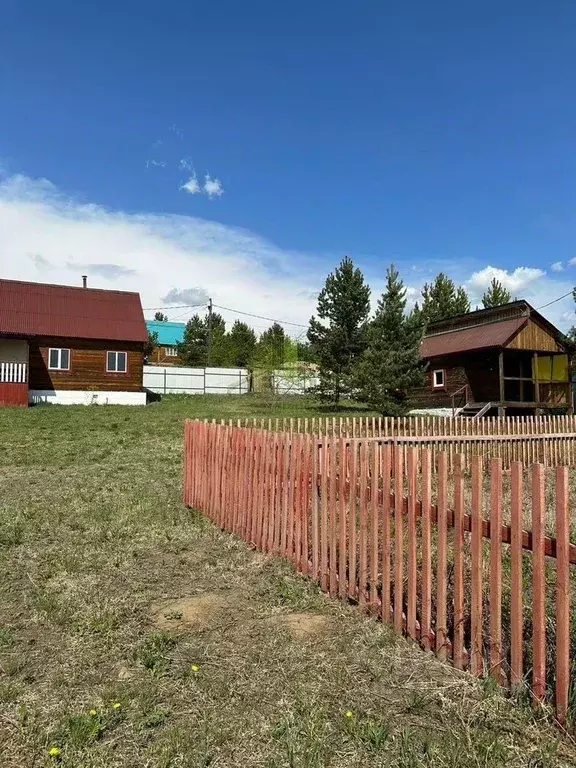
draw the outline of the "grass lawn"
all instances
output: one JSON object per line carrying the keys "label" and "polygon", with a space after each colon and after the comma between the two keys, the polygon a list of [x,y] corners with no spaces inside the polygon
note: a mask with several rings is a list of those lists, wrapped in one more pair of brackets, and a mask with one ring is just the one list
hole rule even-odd
{"label": "grass lawn", "polygon": [[184,417],[319,416],[313,403],[303,399],[285,406],[250,397],[208,397],[171,397],[145,408],[97,407],[50,407],[0,411],[0,765],[80,768],[187,767],[337,768],[347,766],[464,767],[576,765],[573,745],[559,739],[545,717],[512,705],[491,687],[439,663],[352,608],[330,601],[283,562],[260,555],[235,538],[223,534],[181,504],[182,436]]}

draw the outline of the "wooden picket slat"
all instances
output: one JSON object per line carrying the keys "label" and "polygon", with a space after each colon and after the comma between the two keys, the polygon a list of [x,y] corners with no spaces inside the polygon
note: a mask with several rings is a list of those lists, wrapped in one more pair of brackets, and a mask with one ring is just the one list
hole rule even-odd
{"label": "wooden picket slat", "polygon": [[390,487],[392,472],[392,448],[388,445],[383,445],[382,450],[383,454],[382,459],[382,464],[383,504],[381,534],[382,544],[382,562],[381,566],[382,574],[381,617],[384,623],[389,623],[391,619],[391,531],[390,511],[391,509],[390,502]]}
{"label": "wooden picket slat", "polygon": [[423,449],[421,454],[422,470],[422,507],[422,581],[421,612],[422,616],[421,625],[421,637],[423,647],[428,651],[431,647],[431,621],[432,599],[432,569],[431,526],[431,511],[432,493],[431,489],[432,473],[432,457],[430,449]]}
{"label": "wooden picket slat", "polygon": [[454,664],[457,669],[463,669],[465,660],[464,637],[464,554],[463,550],[464,544],[464,530],[463,525],[464,503],[463,460],[462,455],[456,455],[454,465],[454,579],[454,615],[453,654]]}
{"label": "wooden picket slat", "polygon": [[511,542],[510,546],[511,558],[511,578],[510,633],[511,641],[510,683],[512,687],[520,685],[523,680],[523,663],[522,652],[523,648],[522,627],[523,620],[522,581],[522,497],[523,491],[522,472],[523,468],[520,462],[511,462]]}
{"label": "wooden picket slat", "polygon": [[474,456],[471,461],[472,471],[472,500],[471,516],[472,520],[471,543],[471,673],[477,676],[481,676],[483,672],[482,604],[483,567],[482,546],[482,474],[483,466],[482,457]]}
{"label": "wooden picket slat", "polygon": [[366,588],[368,577],[367,543],[367,493],[368,459],[367,442],[363,440],[360,444],[360,453],[359,457],[360,465],[359,513],[359,571],[358,594],[359,605],[363,605],[366,601]]}
{"label": "wooden picket slat", "polygon": [[347,577],[347,518],[346,495],[347,473],[347,463],[348,449],[345,440],[341,438],[339,442],[339,470],[338,487],[339,503],[338,526],[338,562],[339,566],[338,587],[338,593],[341,598],[346,597],[347,587],[346,581]]}
{"label": "wooden picket slat", "polygon": [[352,441],[349,446],[349,550],[348,577],[348,594],[351,599],[355,599],[357,595],[357,503],[358,481],[358,450],[356,441]]}
{"label": "wooden picket slat", "polygon": [[330,443],[329,438],[325,437],[320,443],[321,449],[321,462],[322,466],[321,479],[321,504],[320,537],[320,578],[321,588],[326,592],[328,587],[328,516],[329,504],[328,493],[329,457]]}
{"label": "wooden picket slat", "polygon": [[490,673],[498,683],[502,683],[502,586],[502,539],[501,535],[503,486],[502,481],[502,458],[491,458],[490,465],[491,486],[490,491],[490,600]]}
{"label": "wooden picket slat", "polygon": [[407,593],[407,633],[410,638],[416,639],[417,582],[417,529],[416,520],[418,452],[416,448],[409,448],[407,455],[408,499],[407,539],[408,547],[408,559],[407,568],[408,572]]}
{"label": "wooden picket slat", "polygon": [[437,526],[437,595],[436,618],[436,652],[439,660],[445,660],[447,655],[447,506],[448,458],[446,452],[441,452],[438,457]]}
{"label": "wooden picket slat", "polygon": [[[378,602],[379,547],[379,541],[378,537],[379,529],[379,506],[378,508],[379,494],[380,462],[380,444],[373,441],[372,446],[371,487],[371,498],[370,515],[371,521],[370,536],[371,540],[370,559],[370,602],[372,606],[376,606]],[[374,418],[372,421],[373,432],[375,428]]]}
{"label": "wooden picket slat", "polygon": [[[338,591],[337,577],[338,573],[337,568],[337,557],[338,525],[337,521],[338,513],[338,499],[337,495],[338,481],[338,442],[336,437],[333,437],[330,444],[329,475],[329,594],[334,597]],[[334,422],[333,423],[333,434],[335,433]]]}
{"label": "wooden picket slat", "polygon": [[568,471],[566,467],[557,467],[555,476],[556,492],[556,530],[557,546],[556,569],[556,709],[557,719],[562,725],[566,725],[570,679],[570,584],[569,561],[569,508],[568,485]]}
{"label": "wooden picket slat", "polygon": [[404,470],[403,449],[400,445],[395,448],[394,477],[395,484],[394,505],[395,512],[394,519],[395,552],[394,557],[394,628],[398,633],[402,633],[403,621],[403,578],[404,574],[403,567],[404,545],[403,538],[403,511],[404,485],[403,474]]}
{"label": "wooden picket slat", "polygon": [[543,701],[546,691],[546,640],[545,579],[545,552],[544,547],[545,525],[545,491],[543,466],[539,463],[532,466],[532,626],[533,648],[533,695],[537,701]]}

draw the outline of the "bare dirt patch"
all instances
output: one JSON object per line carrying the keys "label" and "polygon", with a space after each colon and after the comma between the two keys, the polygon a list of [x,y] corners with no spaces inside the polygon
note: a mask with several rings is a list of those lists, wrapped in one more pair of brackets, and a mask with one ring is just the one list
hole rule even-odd
{"label": "bare dirt patch", "polygon": [[273,617],[272,621],[276,625],[288,631],[294,638],[303,640],[326,633],[330,628],[330,620],[328,616],[307,612],[283,614]]}
{"label": "bare dirt patch", "polygon": [[230,594],[224,595],[217,592],[209,592],[194,596],[185,596],[173,601],[169,601],[152,605],[151,614],[154,622],[157,627],[164,630],[176,630],[184,628],[203,629],[210,628],[221,613],[229,606]]}

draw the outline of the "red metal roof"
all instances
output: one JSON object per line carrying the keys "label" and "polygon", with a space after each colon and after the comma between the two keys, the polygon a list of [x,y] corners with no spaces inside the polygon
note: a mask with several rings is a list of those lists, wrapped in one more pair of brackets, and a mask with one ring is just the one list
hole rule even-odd
{"label": "red metal roof", "polygon": [[145,342],[148,338],[139,293],[44,284],[0,279],[0,335],[12,335],[24,337],[43,336],[139,342]]}
{"label": "red metal roof", "polygon": [[425,337],[422,342],[420,351],[422,357],[428,358],[482,349],[503,347],[527,321],[526,317],[518,318],[485,324]]}

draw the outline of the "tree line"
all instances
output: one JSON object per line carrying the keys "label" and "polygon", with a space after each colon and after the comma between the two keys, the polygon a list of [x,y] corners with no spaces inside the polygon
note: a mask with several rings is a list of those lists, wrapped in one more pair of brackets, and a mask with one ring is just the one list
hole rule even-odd
{"label": "tree line", "polygon": [[[313,360],[314,355],[307,341],[294,341],[277,321],[259,335],[247,323],[236,320],[228,332],[224,318],[218,313],[213,312],[202,315],[194,314],[186,324],[182,342],[177,345],[178,355],[182,365],[193,367],[239,367],[251,369],[262,368],[268,370],[278,369],[289,363]],[[161,312],[157,312],[154,319],[161,322],[168,321],[168,316]],[[150,344],[151,348],[158,343],[157,334],[151,334]]]}
{"label": "tree line", "polygon": [[[178,355],[182,365],[194,367],[238,367],[271,371],[296,362],[311,362],[317,364],[319,381],[316,392],[320,399],[336,405],[345,397],[367,404],[384,414],[397,415],[405,412],[408,406],[407,393],[424,382],[424,363],[418,354],[422,338],[431,323],[470,312],[471,306],[467,292],[444,273],[439,273],[433,281],[424,285],[419,299],[408,312],[407,288],[394,264],[387,269],[385,289],[378,300],[374,315],[370,316],[371,290],[361,271],[347,256],[327,278],[318,298],[316,313],[309,322],[307,341],[293,340],[276,321],[259,336],[246,322],[236,320],[229,331],[220,313],[196,314],[186,323],[183,340],[178,346]],[[499,306],[512,300],[510,293],[494,278],[481,300],[484,308]],[[158,343],[156,334],[150,334],[149,350]],[[154,320],[167,321],[169,317],[158,311]]]}

